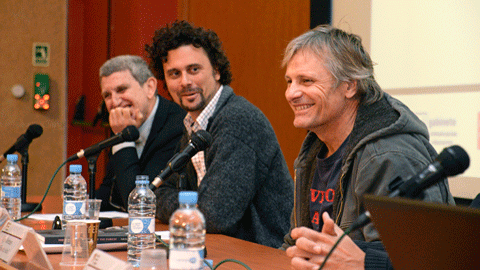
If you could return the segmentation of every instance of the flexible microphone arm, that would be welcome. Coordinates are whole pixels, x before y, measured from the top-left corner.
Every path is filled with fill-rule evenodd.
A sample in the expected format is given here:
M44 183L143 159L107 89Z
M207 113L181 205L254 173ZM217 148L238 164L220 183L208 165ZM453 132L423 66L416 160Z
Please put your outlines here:
M211 135L205 130L199 130L192 134L190 141L183 151L177 153L168 161L167 165L161 172L152 182L149 187L153 191L159 187L167 177L173 173L181 170L195 154L206 149L211 145L212 139Z
M6 156L13 153L17 151L21 153L23 149L28 149L29 144L33 141L32 140L38 137L43 134L43 129L40 125L36 124L31 124L27 129L26 133L22 134L17 140L4 154L0 156L0 162L1 162L6 159Z
M134 126L132 125L128 126L119 133L109 138L87 148L81 150L67 159L67 163L68 162L79 159L83 157L87 158L98 154L104 149L123 142L128 141L136 141L139 137L139 130Z
M0 157L0 162L2 162L8 154L13 154L11 153L18 152L22 156L21 161L22 165L21 172L22 170L21 189L21 212L32 211L39 204L33 203L27 203L27 181L29 157L28 151L30 143L36 138L43 134L43 129L40 125L36 124L31 124L28 128L24 134L20 135L16 142L2 155ZM41 205L39 209L41 210Z

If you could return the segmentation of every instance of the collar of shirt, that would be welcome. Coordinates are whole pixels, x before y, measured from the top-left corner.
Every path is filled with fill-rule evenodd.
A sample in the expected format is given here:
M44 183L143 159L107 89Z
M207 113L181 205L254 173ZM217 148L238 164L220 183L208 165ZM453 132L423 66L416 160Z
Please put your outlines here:
M190 136L192 132L195 132L201 129L206 130L208 123L209 118L212 116L215 110L220 96L223 89L223 85L221 85L219 89L207 106L206 106L197 118L195 122L189 112L184 119L184 124Z
M189 113L184 120L184 124L189 134L190 135L200 129L206 130L208 123L208 119L212 116L214 112L223 88L222 84L219 89L207 106L204 109L197 118L195 122ZM191 160L197 174L197 183L199 186L201 182L206 173L206 167L205 160L204 151L200 151L192 157Z
M114 154L118 151L126 147L135 147L137 152L138 157L140 158L149 135L152 127L154 118L157 110L158 109L159 101L158 97L156 97L156 101L154 106L149 116L145 121L138 129L140 135L138 140L134 142L124 142L116 145L112 147L112 154Z

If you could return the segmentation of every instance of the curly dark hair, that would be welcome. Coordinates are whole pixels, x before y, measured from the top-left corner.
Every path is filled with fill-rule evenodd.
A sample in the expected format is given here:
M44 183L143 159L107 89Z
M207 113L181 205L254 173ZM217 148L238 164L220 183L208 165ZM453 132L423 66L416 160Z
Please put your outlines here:
M211 30L206 30L200 27L195 27L190 22L183 21L176 21L170 26L166 26L155 31L152 45L145 45L145 49L150 59L150 67L155 74L157 78L164 82L165 89L167 90L163 65L167 60L168 52L184 45L192 45L198 48L203 48L206 52L213 68L219 72L220 76L219 82L224 85L229 85L232 80L232 75L230 69L230 63L221 45L221 42L216 33Z

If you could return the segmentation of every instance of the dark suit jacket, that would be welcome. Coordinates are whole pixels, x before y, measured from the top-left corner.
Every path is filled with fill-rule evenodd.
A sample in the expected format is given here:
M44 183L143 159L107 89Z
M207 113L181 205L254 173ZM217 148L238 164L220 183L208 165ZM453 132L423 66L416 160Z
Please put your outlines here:
M96 192L96 197L102 200L101 211L113 210L121 210L126 211L128 208L128 197L130 193L135 187L135 180L137 175L148 175L151 181L163 170L174 153L177 143L183 134L184 126L183 122L186 112L173 102L159 96L159 104L153 121L151 130L141 156L139 160L135 147L129 147L124 148L111 155L107 166L106 175L100 187Z

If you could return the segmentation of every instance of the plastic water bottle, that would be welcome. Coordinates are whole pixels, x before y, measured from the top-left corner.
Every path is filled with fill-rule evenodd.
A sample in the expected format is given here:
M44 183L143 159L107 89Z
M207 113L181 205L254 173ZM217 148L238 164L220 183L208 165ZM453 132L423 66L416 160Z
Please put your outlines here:
M179 201L180 207L171 215L169 226L170 233L169 248L169 264L170 270L202 270L204 265L203 261L204 257L205 241L206 228L204 215L196 208L197 198L197 192L191 191L181 191L179 194Z
M73 164L69 166L70 174L64 181L63 192L63 208L62 229L66 229L66 224L68 220L79 219L85 219L86 204L87 194L87 185L85 180L81 174L82 170L82 165L78 164Z
M5 208L9 214L12 219L17 219L21 217L21 181L22 183L21 171L18 165L17 166L18 156L15 154L7 154L7 162L6 166L2 169L1 176L1 206Z
M135 267L140 267L141 252L145 249L155 249L155 221L156 201L156 197L152 190L149 187L149 178L145 175L138 175L135 182L136 187L129 195L128 202L129 224L127 247L127 260Z

